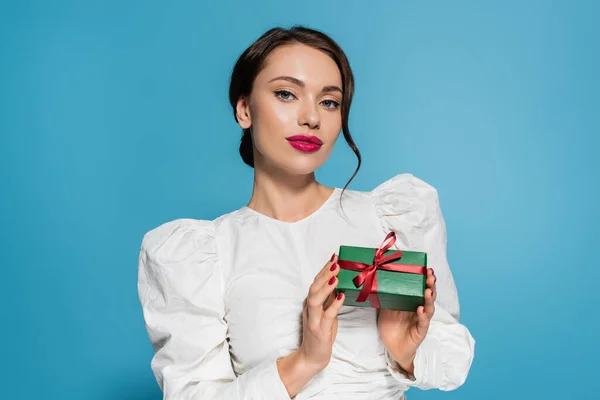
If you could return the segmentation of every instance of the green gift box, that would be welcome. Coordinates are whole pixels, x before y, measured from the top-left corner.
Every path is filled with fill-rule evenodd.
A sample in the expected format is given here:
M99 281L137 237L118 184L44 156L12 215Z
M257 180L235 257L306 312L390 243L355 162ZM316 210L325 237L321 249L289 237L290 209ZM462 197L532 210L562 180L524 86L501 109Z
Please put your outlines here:
M392 231L386 238L379 249L349 246L340 246L338 256L339 271L337 291L345 294L344 305L350 306L380 308L415 312L419 306L424 305L424 294L426 283L427 253L423 252L398 250L388 250L395 243L395 235Z

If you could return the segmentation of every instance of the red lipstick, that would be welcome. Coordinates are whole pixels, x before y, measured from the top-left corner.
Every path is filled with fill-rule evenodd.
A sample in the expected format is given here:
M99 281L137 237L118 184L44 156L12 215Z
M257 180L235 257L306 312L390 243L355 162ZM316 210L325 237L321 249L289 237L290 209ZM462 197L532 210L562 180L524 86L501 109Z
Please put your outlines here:
M315 136L307 135L297 135L286 138L292 147L298 150L308 153L314 152L320 149L323 143L320 139Z

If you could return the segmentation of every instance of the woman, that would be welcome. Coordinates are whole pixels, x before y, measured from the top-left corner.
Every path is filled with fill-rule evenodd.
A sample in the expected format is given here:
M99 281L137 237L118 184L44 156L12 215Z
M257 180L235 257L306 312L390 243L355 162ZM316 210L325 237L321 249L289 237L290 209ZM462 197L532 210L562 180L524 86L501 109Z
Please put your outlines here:
M151 365L166 399L400 399L408 388L452 390L464 383L473 359L474 341L468 330L459 323L459 305L454 281L446 259L446 231L435 188L409 174L398 175L368 193L328 187L316 182L314 171L326 162L341 131L358 158L358 171L361 156L348 130L348 117L354 88L353 77L347 58L335 42L325 34L299 26L288 30L272 28L241 54L233 71L229 95L235 118L243 130L240 153L244 162L254 168L254 190L247 206L213 220L178 219L161 225L144 235L139 262L139 293L149 336L156 352ZM388 231L397 233L396 248L427 251L429 264L424 306L415 313L362 307L343 306L343 294L336 295L336 278L340 270L335 252L341 244L377 248Z

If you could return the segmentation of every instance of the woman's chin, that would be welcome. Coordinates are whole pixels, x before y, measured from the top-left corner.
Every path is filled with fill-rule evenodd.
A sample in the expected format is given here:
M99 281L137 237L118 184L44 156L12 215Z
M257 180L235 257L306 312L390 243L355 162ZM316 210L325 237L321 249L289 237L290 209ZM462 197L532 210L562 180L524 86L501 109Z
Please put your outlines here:
M288 174L293 175L306 175L314 173L319 168L323 165L326 160L322 155L312 153L314 154L286 154L286 156L280 154L276 157L271 158L263 154L259 155L259 157L263 157L264 164L271 166L284 171ZM263 164L262 162L255 163L255 168L257 165Z
M292 175L308 175L313 173L322 166L323 162L312 157L295 157L292 159L283 160L279 165L287 172Z

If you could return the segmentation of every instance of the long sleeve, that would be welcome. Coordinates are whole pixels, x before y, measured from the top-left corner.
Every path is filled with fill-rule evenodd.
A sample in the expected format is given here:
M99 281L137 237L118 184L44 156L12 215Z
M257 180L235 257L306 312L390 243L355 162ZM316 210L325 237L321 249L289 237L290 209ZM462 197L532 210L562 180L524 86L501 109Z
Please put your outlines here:
M280 379L275 359L265 361L237 378L233 370L228 345L223 294L224 282L216 247L214 222L208 221L181 219L166 223L149 232L144 236L139 257L138 280L138 290L147 332L155 352L151 362L151 367L166 400L217 399L239 400L244 399L290 399Z
M401 373L398 365L386 350L388 369L395 378L404 384L425 390L436 388L445 391L456 389L466 381L474 356L475 341L467 328L459 322L460 310L456 286L448 264L446 252L447 244L446 228L439 202L437 190L423 181L410 174L401 174L385 182L372 191L374 204L383 228L387 231L395 231L400 240L407 246L406 250L426 251L428 258L428 266L435 271L437 295L434 314L426 337L417 350L414 366L414 380L409 379Z

